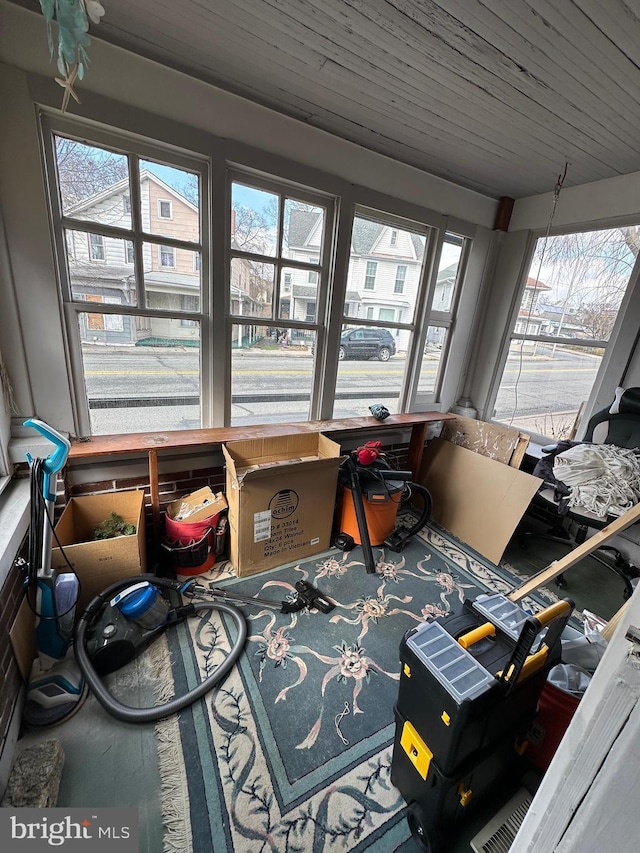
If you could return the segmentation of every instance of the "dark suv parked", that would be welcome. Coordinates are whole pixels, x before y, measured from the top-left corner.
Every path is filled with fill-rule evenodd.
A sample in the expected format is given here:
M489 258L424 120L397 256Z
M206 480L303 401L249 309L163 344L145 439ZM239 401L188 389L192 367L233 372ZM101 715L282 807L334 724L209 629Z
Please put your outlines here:
M381 361L388 361L396 352L395 340L389 330L380 328L356 328L342 331L339 352L339 359L369 359L375 357Z

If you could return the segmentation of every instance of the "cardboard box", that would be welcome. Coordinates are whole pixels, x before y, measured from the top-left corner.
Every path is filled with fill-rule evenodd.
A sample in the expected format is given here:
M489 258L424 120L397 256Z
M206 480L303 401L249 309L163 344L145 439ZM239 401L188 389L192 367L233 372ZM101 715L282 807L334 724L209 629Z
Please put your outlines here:
M339 445L320 434L303 434L261 439L229 442L223 448L226 464L226 495L229 506L230 560L240 578L293 561L304 559L329 548L336 493L338 469L341 459Z
M206 519L227 509L227 502L221 491L215 495L209 487L205 487L170 503L167 507L167 514L173 521L190 523Z
M55 527L57 537L80 580L81 586L77 612L83 612L90 600L114 582L146 571L146 551L144 497L143 491L124 491L97 495L89 495L70 499ZM126 522L136 525L136 534L92 541L95 528L114 511ZM52 547L52 568L64 571L68 569L59 547Z
M509 541L541 483L541 479L438 437L428 445L424 455L424 484L431 494L433 501L432 519L495 564L499 562Z

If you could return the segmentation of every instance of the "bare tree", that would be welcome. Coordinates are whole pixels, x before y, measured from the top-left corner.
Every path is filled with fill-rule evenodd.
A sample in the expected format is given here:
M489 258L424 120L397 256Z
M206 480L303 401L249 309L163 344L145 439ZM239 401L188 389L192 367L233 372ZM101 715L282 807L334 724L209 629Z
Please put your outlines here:
M55 136L55 143L58 177L63 205L66 210L126 179L128 175L128 162L126 156L59 136Z
M582 232L552 237L545 241L539 241L531 270L536 270L538 261L543 257L545 283L553 288L554 294L546 293L539 297L540 303L549 300L562 309L558 334L562 334L562 327L569 316L582 326L587 336L599 340L607 340L611 333L619 307L627 287L631 271L640 246L640 229L634 227Z

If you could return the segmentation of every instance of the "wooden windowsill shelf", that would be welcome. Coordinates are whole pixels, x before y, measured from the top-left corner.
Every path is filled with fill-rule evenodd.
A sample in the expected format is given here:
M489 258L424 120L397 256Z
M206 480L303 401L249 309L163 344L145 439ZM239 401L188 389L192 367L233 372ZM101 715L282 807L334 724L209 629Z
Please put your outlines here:
M238 439L258 439L290 434L322 433L327 434L346 434L362 431L386 431L390 429L411 429L408 457L408 465L414 477L418 476L428 425L455 417L451 413L427 412L390 415L386 420L380 421L371 416L303 422L171 431L95 436L87 440L72 440L68 462L118 455L139 454L148 454L150 488L154 534L159 542L160 536L160 509L158 479L158 451L174 451L216 446Z

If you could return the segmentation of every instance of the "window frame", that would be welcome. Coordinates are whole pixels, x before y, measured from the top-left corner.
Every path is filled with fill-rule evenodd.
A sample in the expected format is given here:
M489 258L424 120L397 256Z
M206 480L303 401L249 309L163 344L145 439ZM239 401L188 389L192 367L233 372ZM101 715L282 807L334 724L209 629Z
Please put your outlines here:
M166 220L173 220L173 210L172 199L158 198L157 201L157 215L159 219ZM166 204L169 206L169 215L165 217L162 213L162 206Z
M375 291L378 268L378 261L368 260L366 262L365 272L363 280L363 289L371 292ZM373 268L373 272L369 271Z
M95 233L87 229L88 249L89 261L92 263L106 263L106 248L104 235ZM102 257L94 257L94 251L95 245L92 238L98 238L100 242L97 245L99 246Z
M394 294L404 294L404 290L406 282L406 276L408 269L407 264L397 264L394 285ZM403 272L402 276L398 277L401 269Z
M125 257L125 263L133 266L135 263L135 247L132 241L126 240L124 241Z
M227 326L225 331L229 356L229 366L225 398L225 423L231 423L232 389L231 340L233 325L270 326L281 327L286 325L287 329L313 332L316 337L316 351L319 338L323 336L326 327L333 253L332 241L337 214L338 200L333 195L271 176L266 176L236 166L228 170L226 186L228 213L230 219L234 183L279 195L278 233L275 254L263 254L241 250L231 246L230 229L226 237L226 249L228 256L226 271ZM234 259L246 259L274 267L274 287L271 318L231 313L230 302L231 264ZM324 233L319 259L305 261L287 256L283 233L285 200L294 200L324 209ZM308 275L314 272L318 278L316 294L316 315L313 322L280 317L280 309L283 298L292 299L292 294L285 293L283 269L299 270ZM317 358L314 362L309 408L309 420L320 419L327 390Z
M504 423L493 418L493 414L511 344L514 339L548 342L568 341L594 348L604 348L604 353L588 399L577 424L576 440L584 434L588 421L594 412L612 403L614 389L624 378L617 361L624 357L628 358L635 345L640 313L640 252L635 260L618 312L614 328L608 340L560 338L546 335L524 335L515 333L515 325L522 303L538 240L550 237L584 233L591 231L612 230L623 225L640 225L638 217L628 217L624 222L604 220L588 224L575 225L547 230L539 229L526 231L526 246L518 259L518 286L513 292L485 405L484 416L489 422ZM522 428L529 436L532 443L543 446L553 440L548 436Z
M211 289L209 284L210 226L208 219L211 174L210 157L196 151L187 151L159 140L152 141L136 135L95 125L88 126L82 121L42 110L40 114L40 140L46 179L47 202L54 247L59 294L64 318L65 351L69 372L73 380L71 390L75 433L82 436L91 435L89 403L84 384L84 372L78 316L87 312L87 302L73 296L65 235L66 231L84 231L108 238L134 242L135 304L111 305L107 303L91 303L91 313L177 320L191 318L200 324L200 357L199 366L201 427L211 426L210 413L212 409L210 394L212 369L211 348ZM84 144L99 146L128 157L129 193L131 200L131 228L126 228L76 219L63 214L57 176L57 165L54 138L56 134ZM149 160L195 173L199 176L199 225L200 241L186 241L144 231L140 201L139 164L140 160ZM202 259L200 311L186 317L180 312L146 307L143 252L145 243L159 247L163 245L200 253Z
M175 270L177 265L176 258L176 249L174 245L158 244L158 257L159 269L168 269ZM163 255L169 253L170 253L171 260L170 264L163 263Z

